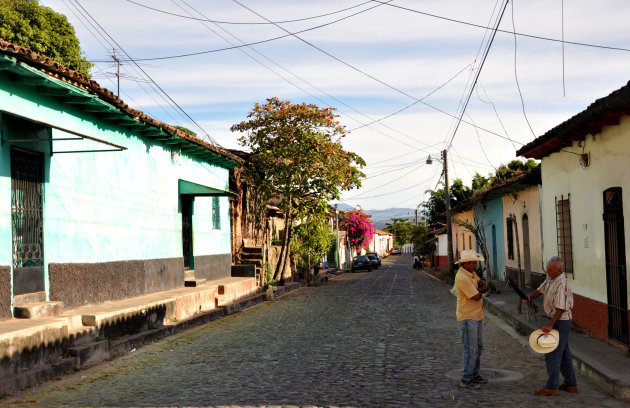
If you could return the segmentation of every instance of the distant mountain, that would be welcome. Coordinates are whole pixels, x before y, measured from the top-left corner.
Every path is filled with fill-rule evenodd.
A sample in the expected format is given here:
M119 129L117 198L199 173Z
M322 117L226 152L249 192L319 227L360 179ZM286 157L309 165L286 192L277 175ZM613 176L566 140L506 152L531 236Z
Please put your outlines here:
M376 210L364 210L365 214L371 215L371 219L373 226L377 229L384 229L387 223L391 223L391 218L399 218L408 219L413 222L415 219L415 209L411 208L388 208L390 209Z
M413 222L415 219L415 208L388 208L390 209L374 210L362 209L366 214L371 215L371 219L373 226L377 229L384 229L387 223L391 223L391 218L399 218L408 219ZM352 211L356 207L343 203L338 203L339 210L344 211Z

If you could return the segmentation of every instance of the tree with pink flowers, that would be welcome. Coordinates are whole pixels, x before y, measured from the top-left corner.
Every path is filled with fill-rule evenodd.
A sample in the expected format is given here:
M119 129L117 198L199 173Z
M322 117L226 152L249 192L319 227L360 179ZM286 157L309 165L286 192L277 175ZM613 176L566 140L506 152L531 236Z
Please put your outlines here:
M340 228L346 231L351 247L358 252L362 249L367 249L371 241L374 234L374 229L370 220L370 216L364 213L360 207L357 208L342 215L340 222Z

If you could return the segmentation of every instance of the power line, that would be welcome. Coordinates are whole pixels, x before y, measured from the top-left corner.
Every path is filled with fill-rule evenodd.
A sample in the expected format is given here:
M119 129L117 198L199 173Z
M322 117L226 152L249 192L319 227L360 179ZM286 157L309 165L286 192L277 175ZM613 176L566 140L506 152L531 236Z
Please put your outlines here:
M478 69L474 80L472 86L461 111L456 127L453 133L447 146L447 150L451 146L456 135L458 129L461 122L471 96L479 77L495 36L499 25L506 8L509 1L510 0L506 0L502 10L500 14L497 18L496 26L491 37L490 38L484 54L480 65Z
M330 98L343 105L355 112L371 120L371 118L348 104L314 85L268 57L252 47L247 47L276 66ZM238 48L241 52L279 77L294 86L322 103L327 104L327 102L280 74L258 59L246 52L243 48ZM221 38L233 46L235 44L210 27L203 21L199 21L202 25ZM393 140L404 144L410 147L415 147L415 145L411 145L396 138L377 129L372 129ZM215 23L215 25L220 29L238 41L245 43L225 28ZM179 0L184 4L199 15L205 17L205 15L196 9L184 0ZM363 123L361 120L354 118L350 115L345 115L359 123ZM184 11L190 14L190 12L181 7L172 0L175 5ZM417 142L418 141L400 132L397 132Z
M371 120L371 118L338 98L330 94L302 78L252 47L248 47L254 52L286 72L337 102L345 106L355 112ZM279 74L262 62L246 52L241 48L239 48L240 51L281 78L309 95L325 104L326 102L290 80ZM393 140L414 148L415 146L395 138L390 135L376 129L373 130ZM205 27L232 45L235 45L226 38L218 33L207 25L204 20L199 22ZM205 15L185 1L180 1L200 16L206 17ZM215 24L219 28L238 41L245 43L222 26ZM431 146L421 141L419 141L395 129L391 128L391 130L411 139L415 142L419 142L431 147ZM423 99L440 89L453 79L451 79L424 97ZM346 114L350 118L366 126L372 124L363 124L363 122ZM173 2L173 3L189 14L191 13L185 10L180 6ZM378 122L377 120L371 123ZM371 8L380 6L379 5Z
M491 29L486 29L481 40L476 54L471 67L468 78L459 101L456 112L459 112L464 102L463 102L466 94L466 90L468 89L474 73L475 71L475 67L478 61L484 47L484 44L486 44L486 39ZM492 20L494 16L497 9L499 0L496 0L494 7L489 17L488 26L492 25ZM459 121L452 121L449 127L448 135L457 125ZM444 149L447 147L446 145L442 148Z
M382 187L386 186L391 185L391 181L389 181L385 183L369 189L362 192L358 195L352 198L360 198L362 195L372 191L380 189ZM415 167L406 173L399 177L399 179L402 179L420 168L424 165L426 164L423 163ZM398 169L394 171L399 171L403 169Z
M527 116L525 109L525 105L518 78L517 69L517 40L515 35L514 38L514 72L515 80L520 98L522 109L523 115L534 138L536 138L536 135L532 128ZM512 5L511 9L512 13L512 22L513 28L515 31L514 8L514 0L512 0Z
M135 58L134 62L142 61L161 60L188 57L219 52L223 51L232 50L245 47L262 44L284 38L291 37L292 35L299 34L325 27L350 18L368 11L377 7L383 6L381 3L360 11L327 23L322 24L292 33L287 32L287 34L267 39L239 45L210 50L168 56L144 58ZM92 60L89 62L104 62L97 60ZM277 23L269 22L269 24L275 24ZM394 0L387 0L392 1Z
M261 44L289 37L291 34L284 35L231 47L222 48L189 53L158 57L136 58L135 61L141 61L171 59L188 57L211 53L231 50L242 47ZM628 48L608 46L572 41L528 34L520 33L512 31L498 29L497 32L529 38L566 44L596 48L618 51L630 52ZM433 14L388 3L384 1L372 0L372 1L407 11L468 26L484 29L491 29L491 27L486 26L455 19ZM362 11L328 23L316 26L303 30L294 32L293 34L298 34L327 26L354 16L365 11ZM108 62L105 60L90 60L90 62ZM260 24L274 24L272 22Z
M70 0L63 0L65 5L93 37L103 46L105 50L115 49L114 45L107 39L84 13ZM180 123L172 116L170 112L163 107L154 97L152 93L148 92L143 86L139 86L156 104L160 109L176 123ZM135 104L145 112L149 112L139 104ZM106 46L99 38L100 36L107 44ZM149 87L153 87L150 83ZM153 91L159 93L152 88ZM86 25L86 21L88 25Z
M371 1L366 1L356 5L332 12L303 18L270 22L237 22L217 20L212 20L205 17L203 18L198 18L191 16L182 15L159 9L131 0L125 0L138 6L161 13L177 17L204 22L208 22L217 24L236 25L267 25L277 23L288 23L305 21L319 18L341 13L364 5L373 2Z
M299 40L325 54L344 65L393 90L403 95L408 97L449 116L458 119L458 124L463 122L473 126L472 124L445 111L427 103L385 82L350 64L304 39L300 37L295 33L290 32L277 24L273 24L277 27ZM271 22L270 20L236 0L232 0L236 3L265 20ZM481 127L480 129L505 139L504 136ZM385 4L389 3L380 1L377 3Z
M630 52L630 49L626 48L600 45L580 42L568 41L561 39L557 39L541 36L519 33L512 31L498 29L495 31L502 33L536 39L561 43L566 44L605 49L619 51ZM389 3L385 4L382 0L372 0L375 2L387 5L387 6L396 8L422 15L469 26L486 29L490 29L492 27L488 27L477 24L429 13Z
M518 148L514 143L514 141L510 138L508 133L500 117L496 108L496 106L490 99L485 89L482 85L481 82L478 82L478 86L476 89L476 94L478 99L482 102L491 105L499 122L507 137L510 142L516 151ZM487 101L482 98L479 94L479 90L480 88L488 99Z
M475 129L479 143L479 146L482 151L484 155L484 156L488 162L495 170L496 172L496 167L493 165L488 156L484 148L478 131ZM467 115L470 120L474 122L472 118L468 113Z
M175 105L179 111L183 113L196 127L204 133L204 134L211 142L220 147L220 146L200 125L171 98L169 94L156 83L129 55L107 32L91 15L78 1L79 0L74 0L77 5L84 11L113 43L124 53L145 76L151 80L151 81L173 105Z
M399 165L397 168L393 169L385 170L375 174L368 175L365 179L373 179L384 175L401 171L414 165L418 165L414 169L418 169L426 164L421 161L423 160L416 160L416 161L404 164Z
M453 76L445 82L435 89L428 94L418 100L417 100L397 111L382 117L367 124L351 129L349 131L353 131L361 128L384 120L394 116L406 110L419 103L423 100L427 98L438 91L449 83L461 74L466 69L472 65L469 64L463 68Z
M428 180L424 180L419 183L399 190L378 195L367 197L363 197L358 199L362 200L381 197L394 194L411 189L420 185L426 182ZM351 200L356 199L356 197L352 197L347 199L347 200Z

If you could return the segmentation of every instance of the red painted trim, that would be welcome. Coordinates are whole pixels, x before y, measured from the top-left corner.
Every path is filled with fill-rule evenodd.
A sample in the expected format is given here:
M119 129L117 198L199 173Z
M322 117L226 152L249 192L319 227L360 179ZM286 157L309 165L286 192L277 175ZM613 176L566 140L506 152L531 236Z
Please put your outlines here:
M601 341L619 346L619 345L610 341L608 337L608 307L606 303L600 302L574 293L574 306L572 311L573 317L573 322L577 329ZM628 312L628 320L630 328L630 309ZM626 350L626 347L620 347Z

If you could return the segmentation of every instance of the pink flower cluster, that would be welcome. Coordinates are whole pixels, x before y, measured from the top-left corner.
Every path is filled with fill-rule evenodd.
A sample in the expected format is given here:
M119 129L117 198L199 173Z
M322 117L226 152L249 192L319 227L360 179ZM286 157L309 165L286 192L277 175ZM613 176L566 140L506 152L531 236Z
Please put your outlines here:
M341 228L347 232L348 238L351 246L357 250L363 248L367 249L374 234L374 229L368 215L364 213L361 209L356 209L344 214L340 223Z

